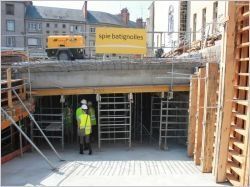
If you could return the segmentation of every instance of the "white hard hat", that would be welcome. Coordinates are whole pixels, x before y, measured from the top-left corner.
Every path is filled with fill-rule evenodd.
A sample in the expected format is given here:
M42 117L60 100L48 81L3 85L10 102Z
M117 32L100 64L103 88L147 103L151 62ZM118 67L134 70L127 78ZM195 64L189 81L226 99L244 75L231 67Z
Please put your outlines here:
M81 104L83 104L87 105L87 101L84 99L82 99L81 102Z
M84 104L81 106L82 109L87 110L88 108L88 106Z

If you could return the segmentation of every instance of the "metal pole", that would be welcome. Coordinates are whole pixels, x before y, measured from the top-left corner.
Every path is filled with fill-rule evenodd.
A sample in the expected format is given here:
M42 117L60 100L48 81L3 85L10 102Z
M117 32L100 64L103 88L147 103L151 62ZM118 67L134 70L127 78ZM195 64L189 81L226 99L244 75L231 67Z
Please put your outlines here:
M19 100L25 109L28 113L30 118L34 123L37 127L47 142L51 148L55 153L59 159L59 160L63 161L63 160L57 152L46 136L42 130L37 123L33 116L29 111L25 105L22 101L19 96L14 89L12 90Z
M63 109L64 111L63 104L64 103L61 103L61 107L62 117L62 137L61 142L62 146L62 150L64 150L64 113Z
M20 145L20 149L21 157L23 156L22 143L22 137L20 131L19 134L19 139L20 143L19 141ZM21 121L19 121L19 125L21 129Z
M140 129L141 137L140 135L141 141L141 145L142 143L142 124L143 126L142 121L142 101L143 103L142 96L142 92L141 95L141 111L140 111L141 113L140 117L141 121L140 126L141 124Z
M129 119L130 123L129 121L130 125L129 128L130 126L129 135L129 148L131 148L131 142L132 144L131 140L131 136L132 126L132 120L131 122L132 118L131 105L131 100L132 102L131 98L129 98L130 104L129 102L130 112L129 110L130 114L130 118Z
M47 162L52 168L52 170L56 170L57 169L48 159L40 150L31 140L22 130L16 123L8 114L2 107L1 110L3 113L12 123L17 129L27 140L37 151Z
M150 128L150 145L152 142L152 137L153 131L152 127L153 113L153 97L151 94L151 115Z
M101 147L101 125L100 120L101 122L100 117L100 106L101 98L100 97L102 96L98 95L98 147L100 151Z
M166 113L166 117L165 132L165 137L164 148L165 150L168 149L167 144L167 136L168 122L168 114L169 110L168 112L169 106L169 100L167 97L167 104Z
M160 122L159 135L159 147L161 150L161 136L162 122L162 97L161 99L161 103L160 116Z

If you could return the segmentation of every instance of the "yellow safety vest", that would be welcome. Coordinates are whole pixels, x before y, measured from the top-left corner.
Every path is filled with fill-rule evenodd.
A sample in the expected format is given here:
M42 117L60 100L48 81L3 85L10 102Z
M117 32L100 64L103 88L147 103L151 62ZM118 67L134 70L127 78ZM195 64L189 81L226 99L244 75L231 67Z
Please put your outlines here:
M90 107L89 110L89 114L91 118L91 125L96 125L96 120L95 113L95 109L92 107Z
M85 129L85 135L87 135L91 134L91 123L90 116L84 113L85 114L81 114L80 117L80 129L86 128Z
M80 119L80 115L84 113L84 112L81 107L78 107L76 111L76 117L78 121Z

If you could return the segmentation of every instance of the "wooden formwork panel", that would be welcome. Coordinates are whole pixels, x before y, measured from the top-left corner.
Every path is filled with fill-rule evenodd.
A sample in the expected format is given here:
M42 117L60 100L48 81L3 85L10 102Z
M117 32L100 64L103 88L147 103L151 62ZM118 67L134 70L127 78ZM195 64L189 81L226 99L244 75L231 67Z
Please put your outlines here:
M198 79L197 75L193 75L192 74L190 83L189 106L189 118L188 133L188 137L187 152L188 156L192 157L194 154L195 135L196 120L197 106L197 99L198 83Z
M234 185L247 186L249 183L248 179L249 173L249 150L249 130L250 126L249 115L249 99L250 101L249 92L249 72L250 74L249 67L250 66L249 59L249 19L244 19L245 15L249 15L249 5L244 5L237 9L236 26L236 48L235 63L236 65L234 77L234 101L241 101L241 103L234 102L232 109L232 119L231 123L228 150L231 154L228 154L227 167L227 177L230 182ZM248 103L246 106L243 101Z
M228 2L228 13L229 19L227 23L225 40L223 44L226 48L224 51L224 56L222 64L225 68L222 84L224 84L224 89L222 93L223 95L222 107L221 124L218 123L220 131L218 133L219 139L216 153L215 155L219 158L215 166L216 168L216 182L223 182L227 179L235 186L249 186L249 160L250 128L249 113L250 102L249 79L250 75L249 68L250 65L249 60L249 14L250 16L249 7L249 2L243 5L239 5L235 2Z
M199 69L198 78L198 84L197 103L197 116L195 132L195 137L194 156L194 160L196 165L200 165L200 161L202 142L202 130L203 126L202 121L203 123L204 104L205 87L205 83L206 67L205 69L204 67Z
M202 136L202 140L201 161L201 168L202 172L212 172L213 159L214 147L215 138L214 137L215 132L215 128L217 104L217 94L216 94L218 87L218 75L219 75L218 71L219 65L216 63L209 63L207 64L206 65L206 76L205 91L206 89L204 100L204 112L203 121Z

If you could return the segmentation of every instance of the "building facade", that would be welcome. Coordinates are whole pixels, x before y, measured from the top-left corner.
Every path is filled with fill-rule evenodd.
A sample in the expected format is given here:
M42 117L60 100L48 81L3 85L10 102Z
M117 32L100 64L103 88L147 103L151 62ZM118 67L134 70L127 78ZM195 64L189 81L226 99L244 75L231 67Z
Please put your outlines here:
M29 5L27 8L25 16L25 25L27 41L26 45L30 48L47 48L47 37L50 35L56 35L77 34L84 34L86 27L86 21L84 18L81 10L68 9L62 8L45 7Z
M148 56L154 56L156 50L161 48L166 52L170 51L172 49L177 47L178 46L178 42L179 20L179 2L171 1L155 1L154 0L148 9L149 11L149 17L147 20L147 29L148 43L147 41L148 49Z
M15 47L28 48L30 53L40 53L39 48L44 55L46 55L44 50L47 46L47 37L50 35L65 35L72 34L83 35L86 40L86 56L91 57L95 56L95 31L96 27L120 27L141 28L145 27L145 23L143 22L142 18L138 18L136 22L131 21L129 12L127 8L122 9L118 15L115 15L99 11L91 11L87 9L87 1L85 1L81 10L62 8L45 7L41 6L35 6L30 2L2 2L2 28L2 46L7 47ZM14 36L3 37L8 34Z
M223 22L223 20L225 17L225 10L227 3L228 2L222 1L191 1L190 10L190 26L192 33L191 37L191 41L202 40L203 40L209 36L216 35L220 34L222 32L222 28L219 23Z
M25 28L25 17L26 7L32 2L26 1L27 2L19 1L1 1L1 45L2 49L6 49L15 48L23 49L26 47L25 42L25 38L24 36L26 31Z

